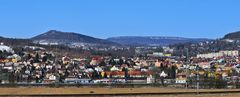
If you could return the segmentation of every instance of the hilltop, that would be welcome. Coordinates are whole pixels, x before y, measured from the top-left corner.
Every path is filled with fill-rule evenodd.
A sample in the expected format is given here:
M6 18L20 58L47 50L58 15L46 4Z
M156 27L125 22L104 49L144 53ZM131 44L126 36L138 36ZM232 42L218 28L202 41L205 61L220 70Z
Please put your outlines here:
M228 34L225 35L223 39L240 39L240 31L235 31L237 32L232 32Z
M52 45L50 44L57 45L70 45L70 46L74 45L78 46L79 45L116 45L118 44L109 41L97 38L95 38L93 37L80 34L71 32L63 32L55 30L52 30L48 31L42 34L36 36L30 39L35 43L42 44L48 44Z
M172 37L156 36L122 36L120 37L112 37L107 39L107 40L118 43L124 45L128 45L132 46L130 45L143 46L164 46L177 44L182 43L189 43L187 42L196 43L210 40L212 39L198 38L188 38L176 37Z

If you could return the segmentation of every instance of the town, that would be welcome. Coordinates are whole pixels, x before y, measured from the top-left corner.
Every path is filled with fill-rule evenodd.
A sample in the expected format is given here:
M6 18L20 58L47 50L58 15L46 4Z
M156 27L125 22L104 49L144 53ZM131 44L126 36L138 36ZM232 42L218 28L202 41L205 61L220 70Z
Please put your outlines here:
M135 55L129 56L116 56L104 54L85 56L72 56L68 54L64 55L56 55L56 52L50 51L42 47L36 46L28 46L28 45L20 47L22 49L17 52L11 47L1 42L0 49L0 64L1 70L0 80L1 84L23 84L27 85L42 84L51 84L55 83L62 84L84 85L105 84L146 84L144 85L158 84L163 86L186 87L192 88L196 87L205 88L239 88L240 85L239 80L240 65L239 50L222 50L218 52L212 52L194 55L188 55L188 52L184 52L181 56L174 56L173 54L174 50L167 46L159 48L160 47L135 47L134 49ZM112 50L125 50L122 48L112 48ZM129 51L129 48L124 49ZM107 51L110 49L104 49Z

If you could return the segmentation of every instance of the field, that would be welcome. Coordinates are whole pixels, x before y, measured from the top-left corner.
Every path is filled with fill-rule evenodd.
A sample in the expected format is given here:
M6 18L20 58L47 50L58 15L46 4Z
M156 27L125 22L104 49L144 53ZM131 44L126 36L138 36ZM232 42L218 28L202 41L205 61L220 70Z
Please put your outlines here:
M240 97L240 93L236 93L232 94L234 93L227 94L223 94L219 93L221 94L202 94L198 95L190 94L174 95L144 95L140 96L142 95L130 96L126 96L129 97Z
M120 97L124 96L131 97L144 97L148 96L155 97L159 97L161 94L161 97L197 97L217 97L215 96L222 97L240 97L240 89L230 89L226 90L222 89L203 89L199 90L198 95L195 89L185 89L165 88L154 88L150 87L132 88L97 88L85 87L79 88L75 87L57 88L34 87L20 87L18 88L0 88L0 95L3 96L52 96L61 96L59 95L66 96L108 96L113 96Z

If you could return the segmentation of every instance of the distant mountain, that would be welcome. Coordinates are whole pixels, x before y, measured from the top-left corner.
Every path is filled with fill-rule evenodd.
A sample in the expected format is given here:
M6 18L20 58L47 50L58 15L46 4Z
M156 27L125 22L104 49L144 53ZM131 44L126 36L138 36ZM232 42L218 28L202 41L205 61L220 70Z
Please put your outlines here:
M169 37L153 36L122 36L120 37L112 37L107 39L107 40L118 43L124 45L131 45L148 46L163 46L175 44L181 43L192 42L194 43L199 42L210 40L211 39L198 38L194 39L196 38L189 38L173 37Z
M235 31L237 32L233 32L225 35L224 38L225 39L240 39L240 31Z
M80 34L71 32L64 32L53 30L51 30L47 32L39 35L32 38L30 39L35 43L41 44L60 45L65 45L74 46L91 45L115 45L117 44L106 40L105 40L92 37Z
M7 44L13 46L24 45L28 45L33 44L31 40L27 39L23 39L13 38L9 38L1 37L0 35L0 42L5 43L3 44Z
M76 33L70 32L64 32L55 30L51 30L41 34L29 39L20 39L6 38L0 37L0 42L2 42L7 41L12 43L10 44L14 44L17 42L13 42L17 40L18 42L22 44L26 43L29 44L33 43L43 45L64 45L70 47L93 47L95 46L100 47L105 46L103 47L115 46L119 46L123 45L128 46L164 46L176 44L181 43L189 43L187 42L196 43L206 41L210 40L211 39L197 38L189 38L175 37L171 37L151 36L129 36L113 37L106 39L101 39Z
M235 31L237 32L232 32L227 34L221 38L213 40L203 42L195 43L187 43L171 45L170 47L176 50L173 55L182 55L186 49L187 47L188 49L188 54L191 56L196 56L198 54L204 54L214 52L218 52L224 50L236 50L240 51L240 31Z

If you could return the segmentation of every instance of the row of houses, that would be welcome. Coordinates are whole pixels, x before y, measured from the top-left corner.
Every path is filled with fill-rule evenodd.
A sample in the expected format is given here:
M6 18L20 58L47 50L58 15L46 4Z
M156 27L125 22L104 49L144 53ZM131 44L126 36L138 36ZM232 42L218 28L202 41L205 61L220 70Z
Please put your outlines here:
M197 58L214 58L226 56L233 56L231 57L235 56L239 56L239 51L235 50L224 50L226 51L222 51L211 53L203 54L199 54L198 53Z

